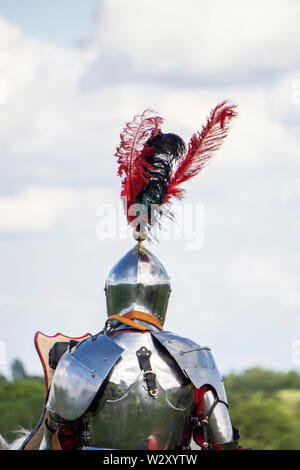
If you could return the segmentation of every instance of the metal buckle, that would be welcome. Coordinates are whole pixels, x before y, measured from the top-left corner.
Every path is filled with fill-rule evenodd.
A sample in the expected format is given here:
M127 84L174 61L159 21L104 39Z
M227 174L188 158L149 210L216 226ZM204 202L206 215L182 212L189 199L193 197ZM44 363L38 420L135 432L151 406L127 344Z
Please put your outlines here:
M114 330L116 328L112 326L111 323L111 322L115 320L113 320L109 318L108 318L105 323L103 330L102 329L101 334L103 331L103 334L108 334Z
M201 427L202 423L199 418L196 417L192 417L191 420L193 427Z
M149 390L149 394L154 398L157 398L158 392L158 390L156 389L152 390Z
M209 416L206 416L205 418L201 420L201 424L202 423L208 424L209 422Z
M155 377L156 377L156 373L152 370L147 370L145 371L144 372L144 376L145 378L147 374L153 374L154 376Z

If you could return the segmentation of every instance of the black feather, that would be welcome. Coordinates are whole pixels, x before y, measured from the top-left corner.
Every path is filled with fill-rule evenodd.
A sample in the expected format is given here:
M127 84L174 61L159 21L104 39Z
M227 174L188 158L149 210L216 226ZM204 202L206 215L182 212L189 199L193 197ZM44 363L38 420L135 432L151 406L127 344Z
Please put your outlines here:
M184 142L178 135L170 133L164 134L160 132L154 138L150 138L147 143L147 147L154 147L154 152L150 155L146 157L148 162L151 166L151 170L146 170L150 175L149 183L145 189L139 193L135 199L135 204L141 205L137 209L137 216L143 215L144 225L153 225L162 213L160 206L164 203L173 168L175 162L179 160L186 151L186 147ZM142 227L137 227L138 231Z

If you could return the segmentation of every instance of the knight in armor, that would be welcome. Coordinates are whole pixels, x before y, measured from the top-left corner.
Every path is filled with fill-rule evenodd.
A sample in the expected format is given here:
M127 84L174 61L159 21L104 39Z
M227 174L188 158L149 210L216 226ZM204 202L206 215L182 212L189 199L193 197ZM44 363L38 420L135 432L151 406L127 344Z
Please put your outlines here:
M127 220L134 228L135 245L112 269L108 276L105 287L108 319L100 333L72 339L59 334L51 338L37 332L35 342L44 367L46 382L46 397L44 410L40 422L23 444L22 449L38 448L42 450L128 449L161 450L189 449L192 439L202 449L238 449L238 432L232 427L224 384L210 349L164 329L170 291L170 280L164 265L143 245L147 237L151 237L152 229L159 224L164 214L170 210L170 198L183 198L181 184L198 173L221 144L228 131L230 121L236 114L235 107L224 102L214 108L201 132L193 134L187 149L179 135L161 133L162 119L148 109L125 126L121 134L121 142L116 152L122 184L122 192Z

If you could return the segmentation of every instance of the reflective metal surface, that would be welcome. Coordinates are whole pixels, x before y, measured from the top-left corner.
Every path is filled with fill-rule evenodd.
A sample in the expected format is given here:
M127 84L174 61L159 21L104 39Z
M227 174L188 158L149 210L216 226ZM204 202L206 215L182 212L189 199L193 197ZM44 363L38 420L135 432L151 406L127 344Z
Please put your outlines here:
M210 417L209 422L209 428L212 435L215 443L223 444L224 443L229 443L234 441L233 430L228 412L227 406L223 403L218 403L215 407ZM204 396L205 407L204 408L204 415L206 415L210 409L214 402L214 394L212 391L208 391Z
M216 391L219 399L227 403L227 399L225 389L222 378L217 368L212 354L209 348L200 346L187 338L183 338L168 332L159 332L157 333L153 333L153 337L164 347L175 360L187 377L189 378L196 388L201 388L203 385L208 384L212 386Z
M174 449L180 442L185 430L194 402L193 384L197 389L206 384L210 385L215 391L208 391L205 395L205 415L214 401L215 393L221 401L226 399L223 383L209 349L201 347L189 339L179 337L169 332L147 332L123 331L122 326L107 336L103 335L88 339L66 352L59 363L51 386L47 408L52 411L54 418L70 421L76 420L88 410L93 446L97 448L118 449L147 449L150 442L153 449ZM210 418L209 426L216 443L223 444L232 443L233 433L226 405L218 402ZM155 399L149 394L146 378L139 364L136 353L142 346L151 351L150 361L151 370L154 371L158 394ZM46 428L41 448L46 449L51 445L49 432Z
M116 265L111 271L106 282L106 292L107 310L108 316L116 314L123 314L131 310L137 310L152 314L158 318L162 324L164 324L170 292L170 279L165 269L158 259L153 254L138 243L135 247L128 252Z
M53 435L47 427L46 423L44 427L44 432L43 436L39 449L42 450L52 450L52 439Z
M149 439L160 449L173 449L179 443L192 407L194 398L192 385L169 355L153 340L150 333L127 333L121 331L112 335L111 339L124 349L122 357L115 366L109 378L108 383L91 413L90 422L94 446L118 449L147 449ZM150 361L152 370L156 373L156 382L158 394L156 399L149 395L143 372L140 368L136 355L136 351L144 346L152 352Z
M122 353L123 349L106 336L102 335L94 339L90 338L80 343L74 351L68 349L60 361L55 372L50 391L48 401L46 406L52 413L56 413L61 418L72 421L79 418L88 408L105 379Z

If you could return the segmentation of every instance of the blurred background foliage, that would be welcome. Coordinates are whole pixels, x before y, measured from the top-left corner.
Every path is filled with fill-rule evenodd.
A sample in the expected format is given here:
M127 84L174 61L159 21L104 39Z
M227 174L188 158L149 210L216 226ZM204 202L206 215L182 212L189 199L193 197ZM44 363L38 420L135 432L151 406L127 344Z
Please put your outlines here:
M230 408L230 414L233 425L240 431L241 438L240 442L243 447L259 450L300 450L300 374L295 371L285 373L266 370L259 368L255 368L238 373L232 373L224 377ZM12 381L0 376L0 433L9 441L16 439L16 432L22 428L29 429L33 428L38 421L43 407L44 391L44 381L42 377L28 376L21 361L16 359L12 365Z
M237 374L233 373L224 378L230 407L229 411L233 425L239 429L241 438L240 442L243 447L248 447L258 450L300 450L300 374L294 371L285 373L255 368Z

